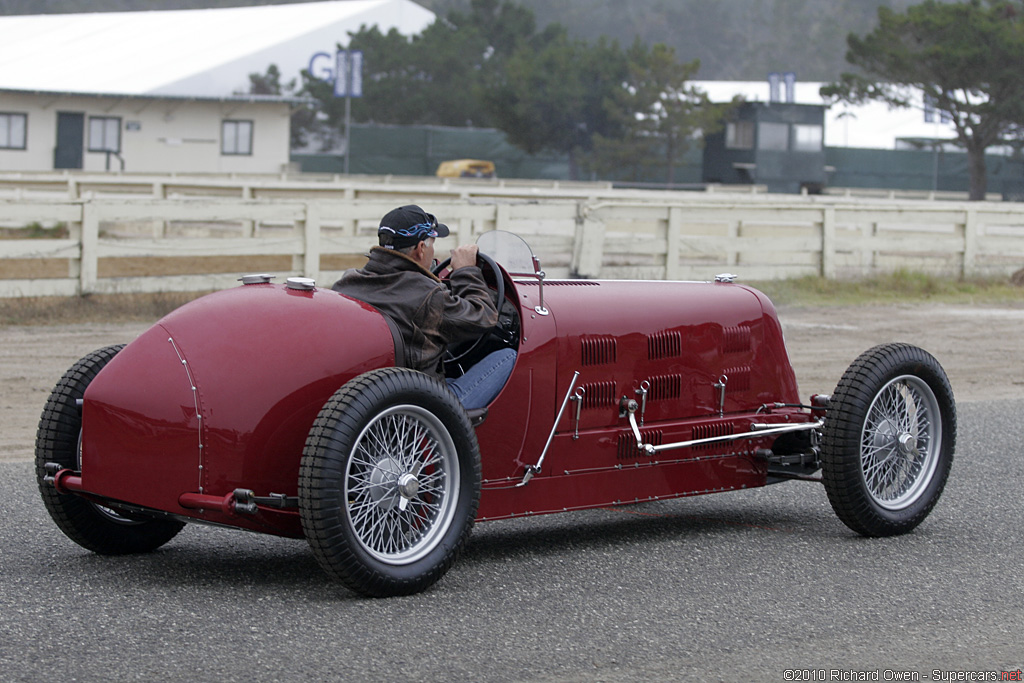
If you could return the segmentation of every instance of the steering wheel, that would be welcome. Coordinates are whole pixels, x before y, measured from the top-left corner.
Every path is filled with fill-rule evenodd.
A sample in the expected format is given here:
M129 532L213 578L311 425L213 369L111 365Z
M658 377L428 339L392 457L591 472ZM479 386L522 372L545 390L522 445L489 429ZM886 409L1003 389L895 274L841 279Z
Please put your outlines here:
M505 293L505 286L501 270L492 257L479 251L477 257L477 265L483 270L485 265L491 272L495 278L496 308L500 311ZM500 326L500 316L499 321L492 327L485 331L474 341L464 343L466 348L453 351L450 346L446 351L444 359L446 363L458 361L476 351L490 335L492 331ZM451 262L450 257L439 263L431 269L432 274L438 276L447 269Z

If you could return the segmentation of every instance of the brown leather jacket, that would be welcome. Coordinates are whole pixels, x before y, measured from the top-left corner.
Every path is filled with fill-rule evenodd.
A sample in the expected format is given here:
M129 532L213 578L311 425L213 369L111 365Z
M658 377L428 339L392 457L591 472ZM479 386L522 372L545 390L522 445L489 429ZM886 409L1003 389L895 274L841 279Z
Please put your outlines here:
M405 343L406 366L443 378L442 354L448 344L475 339L497 323L497 312L479 267L463 267L453 272L450 278L451 292L431 273L402 253L374 246L370 251L368 263L361 269L347 270L331 289L369 304L386 314L397 324Z

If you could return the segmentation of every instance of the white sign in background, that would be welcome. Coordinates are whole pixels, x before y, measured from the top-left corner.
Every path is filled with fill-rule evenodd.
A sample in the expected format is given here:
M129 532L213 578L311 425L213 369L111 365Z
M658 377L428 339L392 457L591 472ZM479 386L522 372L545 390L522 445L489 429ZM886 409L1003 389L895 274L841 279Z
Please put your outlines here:
M311 56L308 67L308 71L311 77L334 84L334 95L338 97L362 97L363 68L363 52L356 50L349 51L339 49L334 56L326 52L316 52Z

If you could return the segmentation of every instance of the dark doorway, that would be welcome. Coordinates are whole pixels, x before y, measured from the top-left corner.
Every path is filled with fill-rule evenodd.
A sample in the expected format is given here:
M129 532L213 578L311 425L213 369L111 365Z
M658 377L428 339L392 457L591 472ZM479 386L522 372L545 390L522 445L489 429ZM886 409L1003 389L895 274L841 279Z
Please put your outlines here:
M84 131L84 113L57 112L56 146L54 154L54 169L81 169L83 165Z

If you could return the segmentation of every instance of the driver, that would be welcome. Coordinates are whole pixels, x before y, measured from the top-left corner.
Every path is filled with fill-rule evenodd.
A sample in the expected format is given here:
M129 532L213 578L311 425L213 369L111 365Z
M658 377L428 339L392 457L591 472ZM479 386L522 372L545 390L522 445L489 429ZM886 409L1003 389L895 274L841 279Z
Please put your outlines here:
M443 354L448 345L478 339L497 324L498 314L480 269L477 265L477 245L463 245L451 250L450 292L430 270L434 262L434 243L436 238L449 236L449 228L415 204L392 209L381 219L378 231L379 246L371 248L368 262L363 268L347 270L331 289L369 304L386 314L396 323L404 340L407 366L438 378L444 378ZM497 396L511 373L516 353L506 347L488 355L460 377L445 380L467 410L482 408Z

